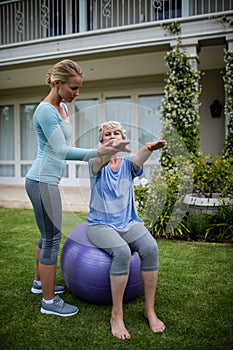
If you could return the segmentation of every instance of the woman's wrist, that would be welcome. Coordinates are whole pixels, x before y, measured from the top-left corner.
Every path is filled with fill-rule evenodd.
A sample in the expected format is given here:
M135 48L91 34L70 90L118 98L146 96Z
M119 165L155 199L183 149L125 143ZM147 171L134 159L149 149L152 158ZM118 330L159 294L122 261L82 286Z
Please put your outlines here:
M153 150L150 144L149 143L145 144L144 148L145 147L148 151L150 151L152 154Z

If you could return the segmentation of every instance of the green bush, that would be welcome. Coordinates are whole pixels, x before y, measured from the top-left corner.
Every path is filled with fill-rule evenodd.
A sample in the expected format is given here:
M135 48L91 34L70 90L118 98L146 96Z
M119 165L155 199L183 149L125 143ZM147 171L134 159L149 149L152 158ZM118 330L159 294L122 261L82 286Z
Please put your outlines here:
M210 225L212 216L205 213L197 213L190 215L189 214L186 218L186 225L188 232L189 230L189 234L188 236L190 240L194 240L197 241L201 240L205 240L205 237L206 231Z
M187 228L189 232L189 237L193 240L201 240L211 242L224 242L233 243L233 205L227 205L223 204L216 213L217 214L212 215L205 213L197 213L190 215L187 219Z
M164 174L156 169L151 180L144 188L140 186L135 187L135 197L138 204L138 210L140 215L143 219L147 228L155 237L176 238L183 237L186 233L186 228L182 221L182 219L185 213L183 203L182 201L183 197L181 194L186 185L185 181L180 182L180 174L170 171L170 176L166 173ZM175 215L171 215L175 211ZM183 179L184 181L185 175Z
M228 242L233 242L233 204L231 205L225 205L225 204L219 207L219 211L215 215L211 216L209 223L205 230L205 240L209 241Z
M202 154L194 159L193 163L194 171L194 192L208 198L209 197L211 198L214 193L218 193L222 197L229 197L233 198L233 157L226 158L216 155L215 160L213 157Z
M225 159L219 156L214 159L208 156L208 163L206 156L202 155L195 158L191 164L188 162L183 168L181 173L174 169L163 173L162 170L156 170L153 175L151 180L146 187L139 186L135 187L135 197L138 204L138 210L140 215L144 220L146 226L155 237L191 240L201 240L221 242L224 241L229 242L233 241L232 223L233 221L233 205L227 205L227 203L220 207L218 212L212 216L201 212L196 214L189 215L188 210L183 203L183 198L188 192L190 177L193 176L193 192L201 196L211 197L214 193L218 193L223 197L233 198L233 171L232 167L233 161L232 157Z
M135 197L135 198L137 205L138 212L139 212L142 217L143 215L144 209L147 201L148 193L148 189L147 185L145 186L144 186L139 185L134 187Z

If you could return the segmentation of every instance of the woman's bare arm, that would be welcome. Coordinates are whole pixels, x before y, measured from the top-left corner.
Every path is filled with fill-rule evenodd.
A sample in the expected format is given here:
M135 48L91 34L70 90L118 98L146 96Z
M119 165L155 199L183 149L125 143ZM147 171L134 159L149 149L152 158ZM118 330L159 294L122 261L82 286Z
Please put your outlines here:
M147 143L141 148L139 150L133 157L132 160L135 171L138 171L142 166L145 162L147 160L148 160L151 155L153 151L163 148L165 145L166 147L166 141L164 140L158 140L160 141L153 142L149 142Z

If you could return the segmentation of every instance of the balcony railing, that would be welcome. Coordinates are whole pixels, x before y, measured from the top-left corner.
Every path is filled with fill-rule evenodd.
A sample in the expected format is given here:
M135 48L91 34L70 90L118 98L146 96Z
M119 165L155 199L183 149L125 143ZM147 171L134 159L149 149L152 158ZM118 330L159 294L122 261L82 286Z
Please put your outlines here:
M39 39L90 31L108 29L115 27L126 26L151 22L169 20L191 16L229 11L233 10L233 0L163 0L159 1L147 0L29 0L11 0L0 2L0 45L4 45Z

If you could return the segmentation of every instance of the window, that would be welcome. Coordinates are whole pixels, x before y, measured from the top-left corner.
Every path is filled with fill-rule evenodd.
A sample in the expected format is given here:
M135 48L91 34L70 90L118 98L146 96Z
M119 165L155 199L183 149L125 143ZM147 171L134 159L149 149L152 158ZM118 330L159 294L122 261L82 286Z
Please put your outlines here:
M79 100L75 102L75 114L74 119L75 129L74 127L75 133L75 141L74 143L75 147L84 148L98 148L98 128L99 124L98 120L99 116L99 103L98 99L89 99L83 100L79 99ZM87 162L83 163L79 163L76 167L76 178L84 178L89 177Z
M24 177L29 169L33 161L36 157L37 151L37 140L35 132L33 127L32 120L33 114L38 104L21 104L20 107L20 148L21 170L21 176Z
M106 103L100 104L98 99L82 100L78 100L75 104L75 147L92 148L98 148L98 128L101 123L105 121L109 121L113 120L118 121L126 128L126 137L131 141L130 146L133 153L135 152L147 142L159 140L161 137L161 132L162 128L160 110L161 103L163 96L161 95L147 95L143 96L138 96L136 99L138 103L133 105L132 98L128 96L118 97L108 97L103 100ZM149 160L145 164L143 177L150 178L155 166L158 166L160 155L160 151L158 151L153 153ZM88 170L86 162L80 162L76 166L76 178L88 178L89 176Z
M140 147L146 143L150 141L158 141L161 137L162 126L160 110L161 105L163 97L163 95L151 95L146 96L139 96L138 99L138 142ZM154 168L158 164L161 152L157 150L155 153L154 151L149 159L145 164L144 167L145 176L150 178Z
M5 177L11 176L15 176L15 165L13 164L15 159L15 151L14 128L14 109L12 105L7 105L5 106L0 106L0 176Z
M139 121L138 142L142 145L149 141L154 140L159 140L160 138L162 127L160 111L161 104L162 102L163 96L157 96L153 95L151 96L139 96L138 101L138 117Z
M160 117L160 107L163 95L139 95L134 91L130 96L128 93L116 96L110 96L103 92L99 98L95 94L93 98L79 99L75 101L74 105L70 106L74 113L70 116L73 127L73 136L69 145L80 148L99 148L98 135L98 129L101 123L106 121L115 120L121 122L126 130L126 136L130 141L130 148L134 154L138 149L148 141L161 139L161 131L162 127ZM38 104L30 101L27 103L15 103L15 105L4 105L0 106L0 177L7 177L12 178L15 183L21 183L22 179L27 173L37 155L37 138L33 126L32 120L34 112ZM77 161L68 161L65 176L66 180L65 184L69 185L76 183L77 179L82 180L81 184L85 186L89 186L89 175L87 162ZM143 177L150 178L154 168L159 163L160 151L156 151L145 164ZM3 182L9 180L3 178Z
M132 118L133 106L130 97L119 97L117 98L108 98L106 99L105 110L105 120L108 121L119 121L125 127L126 131L126 136L128 139L132 139L132 127L134 123Z

